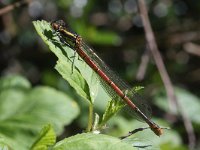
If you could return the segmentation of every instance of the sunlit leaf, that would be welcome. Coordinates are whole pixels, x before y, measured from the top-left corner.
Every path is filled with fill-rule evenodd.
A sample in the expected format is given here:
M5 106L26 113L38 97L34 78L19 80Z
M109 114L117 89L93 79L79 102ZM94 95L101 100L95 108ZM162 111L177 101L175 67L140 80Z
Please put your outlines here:
M123 150L132 150L136 149L132 147L132 145L126 143L121 141L120 139L106 135L101 134L97 134L85 133L86 134L81 134L68 138L65 139L57 143L53 149L54 150L76 150L80 149L80 150L84 149L85 150Z
M102 120L100 124L102 126L103 124L104 126L106 122L112 117L122 108L126 105L125 104L118 100L112 100L110 101L109 101L108 105L107 105L105 113L103 115Z
M53 32L49 22L43 21L34 21L33 23L38 33L44 41L49 47L52 52L58 57L58 60L56 66L57 71L61 74L64 79L68 81L71 86L76 90L76 92L90 103L93 103L95 97L96 97L98 89L98 80L96 77L95 73L84 61L77 57L73 57L75 56L74 50L71 49L67 46L61 43L59 38L55 35L53 35ZM72 63L74 60L74 64Z

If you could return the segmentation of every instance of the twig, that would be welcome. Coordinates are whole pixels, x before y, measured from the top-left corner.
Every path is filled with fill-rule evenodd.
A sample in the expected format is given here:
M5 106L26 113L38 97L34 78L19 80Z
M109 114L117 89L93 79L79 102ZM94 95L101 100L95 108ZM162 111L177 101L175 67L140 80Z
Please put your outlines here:
M184 43L183 47L185 51L191 54L198 56L200 56L200 46L189 42L185 44Z
M171 110L175 112L176 110L176 99L173 87L169 77L162 59L161 54L160 54L156 43L155 40L154 34L151 27L149 20L147 11L144 0L138 0L138 5L141 17L144 27L146 39L150 50L153 56L155 62L159 71L165 87L169 101L169 106Z
M169 34L170 36L166 38L169 39L168 42L170 45L174 45L181 44L192 41L198 41L200 38L200 33L199 29L195 29L194 31L182 31L177 33Z
M180 107L180 106L177 101L174 91L173 86L167 72L160 54L156 42L154 34L152 30L148 16L147 9L144 0L137 0L138 6L140 13L141 17L144 27L146 39L149 46L149 48L152 54L156 64L159 71L165 87L169 101L170 110L175 111L178 107L180 111L183 118L183 120L188 136L189 141L189 145L190 149L193 149L195 144L195 137L193 129L191 122L188 118L187 116Z
M141 62L139 66L139 68L137 72L136 79L139 80L143 80L145 75L149 60L149 51L146 49L141 58Z
M11 11L15 8L17 8L27 4L31 2L31 0L24 0L17 2L4 7L5 8L0 9L0 16Z
M184 108L183 110L179 104L178 103L178 107L181 113L183 118L183 122L186 129L186 131L188 135L189 145L189 149L192 150L194 149L196 141L196 136L195 138L194 130L192 124L187 115L184 111Z

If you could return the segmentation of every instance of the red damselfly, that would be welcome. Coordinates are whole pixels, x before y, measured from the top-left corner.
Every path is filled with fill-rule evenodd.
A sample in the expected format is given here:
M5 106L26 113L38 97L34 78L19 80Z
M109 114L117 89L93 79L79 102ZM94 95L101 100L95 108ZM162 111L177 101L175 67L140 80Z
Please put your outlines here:
M120 98L127 105L128 109L140 119L148 124L150 128L155 134L159 136L162 135L163 131L161 127L160 127L155 123L151 120L149 119L147 110L146 105L143 104L143 98L138 94L130 89L130 87L116 75L107 66L90 47L85 44L82 40L81 36L78 35L69 31L66 26L64 21L60 20L51 23L52 28L53 28L59 37L61 41L74 50L97 74L99 76L100 80L103 85L104 88L107 92L112 98Z

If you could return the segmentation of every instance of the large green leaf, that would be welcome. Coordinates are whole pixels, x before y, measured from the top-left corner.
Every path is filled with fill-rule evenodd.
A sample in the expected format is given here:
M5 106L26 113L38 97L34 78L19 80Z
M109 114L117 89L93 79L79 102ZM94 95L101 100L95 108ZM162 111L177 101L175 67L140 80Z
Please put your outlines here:
M84 61L77 57L73 57L75 56L74 50L71 49L67 46L61 43L60 39L56 36L54 35L51 27L49 22L44 21L34 21L33 23L38 33L44 41L49 47L52 52L58 57L58 60L55 69L61 74L64 79L68 81L71 86L76 90L76 92L90 103L93 103L95 97L96 97L98 89L98 80L96 77L95 73ZM74 64L72 63L74 60Z
M69 97L63 93L49 87L39 87L33 88L29 87L30 83L25 79L21 77L17 76L5 78L0 79L0 83L4 83L5 86L0 85L1 86L0 95L0 137L3 137L8 143L8 144L17 149L22 150L27 148L33 142L35 135L37 135L43 125L48 123L52 124L57 134L60 134L63 130L64 126L71 123L73 119L77 117L79 110L78 105ZM27 82L29 84L23 84Z
M65 139L59 142L54 146L53 150L123 150L132 150L136 149L131 145L121 141L120 139L109 136L108 135L98 134L85 133L83 134L75 135L75 136L68 138Z

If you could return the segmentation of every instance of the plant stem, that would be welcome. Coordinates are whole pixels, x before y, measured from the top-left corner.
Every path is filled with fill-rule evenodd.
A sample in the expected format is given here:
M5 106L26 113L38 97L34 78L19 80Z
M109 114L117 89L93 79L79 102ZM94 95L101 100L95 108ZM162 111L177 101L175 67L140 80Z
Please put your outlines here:
M91 102L89 105L89 110L88 121L88 125L86 131L89 132L90 132L92 128L93 118L93 105Z

